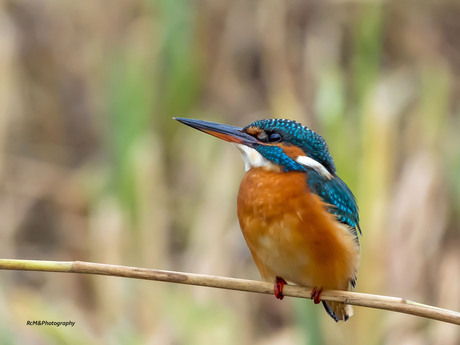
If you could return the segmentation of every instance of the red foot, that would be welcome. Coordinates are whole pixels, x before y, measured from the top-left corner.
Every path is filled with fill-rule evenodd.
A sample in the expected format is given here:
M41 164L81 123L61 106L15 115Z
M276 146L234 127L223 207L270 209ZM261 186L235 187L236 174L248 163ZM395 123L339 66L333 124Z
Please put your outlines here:
M274 284L274 293L276 298L282 300L284 297L283 293L283 288L287 283L284 279L280 277L276 277L276 280Z
M311 294L311 298L312 298L315 304L319 304L321 300L321 294L323 290L323 288L318 289L317 287L314 287Z

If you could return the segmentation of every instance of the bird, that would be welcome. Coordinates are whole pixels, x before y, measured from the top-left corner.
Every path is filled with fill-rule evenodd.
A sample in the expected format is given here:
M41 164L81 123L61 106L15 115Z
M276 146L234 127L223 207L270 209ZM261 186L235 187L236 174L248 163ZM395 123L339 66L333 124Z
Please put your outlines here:
M323 289L346 290L355 290L357 269L360 258L360 247L358 233L362 236L356 199L350 189L337 174L336 167L323 137L307 127L295 121L286 119L270 119L258 120L244 127L231 126L202 120L174 117L179 122L233 144L240 150L245 164L245 173L241 182L237 199L237 214L241 230L263 280L273 283L275 298L283 299L283 287L289 283L312 288L311 297L315 304L322 303L327 313L336 321L347 321L353 314L353 308L345 303L320 300Z

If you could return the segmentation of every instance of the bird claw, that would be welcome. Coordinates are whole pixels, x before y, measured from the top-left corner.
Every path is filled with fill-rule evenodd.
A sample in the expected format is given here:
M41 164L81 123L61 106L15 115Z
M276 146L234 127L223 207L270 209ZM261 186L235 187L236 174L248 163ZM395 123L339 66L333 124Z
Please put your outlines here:
M274 293L276 298L281 300L284 298L283 291L284 285L288 284L287 283L284 279L280 277L276 277L276 280L274 284Z
M314 287L311 294L311 300L312 298L315 304L319 304L321 300L321 294L323 290L323 288L318 289L317 287Z

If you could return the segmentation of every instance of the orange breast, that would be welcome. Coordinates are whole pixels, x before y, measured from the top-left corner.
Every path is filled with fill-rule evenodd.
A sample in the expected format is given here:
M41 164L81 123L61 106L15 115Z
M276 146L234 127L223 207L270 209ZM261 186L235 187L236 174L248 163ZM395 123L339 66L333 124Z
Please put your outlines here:
M271 282L278 276L299 285L337 289L347 289L349 280L354 276L359 256L359 251L351 234L326 211L325 205L317 195L310 193L305 174L300 172L279 173L261 168L248 170L242 181L238 197L238 217L244 236L263 279Z

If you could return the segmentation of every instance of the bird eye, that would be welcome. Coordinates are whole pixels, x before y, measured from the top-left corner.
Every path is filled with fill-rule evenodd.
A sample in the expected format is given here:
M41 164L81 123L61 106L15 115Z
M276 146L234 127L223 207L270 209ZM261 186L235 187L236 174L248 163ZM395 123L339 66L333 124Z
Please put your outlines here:
M276 132L270 132L262 131L257 134L257 139L262 142L278 142L282 141L282 135Z
M270 142L277 142L281 141L282 138L280 134L276 132L274 132L269 135L268 140Z

